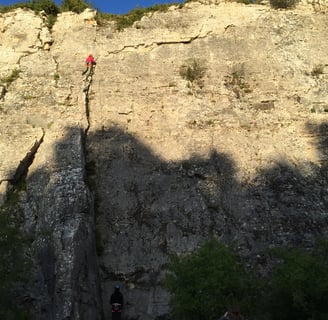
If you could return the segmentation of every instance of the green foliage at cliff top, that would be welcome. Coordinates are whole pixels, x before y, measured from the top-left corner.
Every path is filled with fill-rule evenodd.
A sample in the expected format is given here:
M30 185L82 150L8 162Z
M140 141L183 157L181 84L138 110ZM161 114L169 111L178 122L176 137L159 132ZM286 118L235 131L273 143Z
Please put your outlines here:
M4 13L13 10L17 8L28 8L33 10L37 12L44 11L49 15L56 16L59 12L68 11L72 11L77 13L81 13L87 8L92 8L91 4L86 1L82 0L62 0L61 6L57 6L52 0L30 0L26 2L19 2L16 4L8 6L0 6L0 12ZM182 7L183 4L177 3L173 3L169 4L158 4L150 7L144 8L137 8L123 15L104 13L98 12L98 23L103 24L109 20L115 21L117 26L117 30L122 30L127 27L131 26L135 21L139 21L145 14L152 12L161 11L165 11L172 5L176 5ZM193 0L185 0L185 3L192 1Z
M48 14L51 15L57 15L60 11L59 7L51 0L29 0L31 1L23 2L18 2L15 4L7 6L4 6L0 5L0 11L1 13L5 13L13 10L19 8L25 8L33 10L37 12L44 11Z
M3 12L8 12L17 8L26 8L31 9L38 12L43 11L50 15L56 15L60 12L67 11L72 11L77 13L81 13L87 8L92 6L83 0L63 0L60 7L56 5L54 1L50 0L30 0L25 2L19 2L15 4L7 6L0 6L0 12L5 13Z
M176 3L173 3L169 4L160 4L145 8L137 8L123 15L110 14L104 13L99 13L98 16L98 21L101 25L104 21L110 20L116 22L116 26L117 30L121 31L126 28L132 26L134 22L139 21L140 21L143 16L149 13L156 12L163 12L167 11L170 6L175 5L182 6L182 4Z

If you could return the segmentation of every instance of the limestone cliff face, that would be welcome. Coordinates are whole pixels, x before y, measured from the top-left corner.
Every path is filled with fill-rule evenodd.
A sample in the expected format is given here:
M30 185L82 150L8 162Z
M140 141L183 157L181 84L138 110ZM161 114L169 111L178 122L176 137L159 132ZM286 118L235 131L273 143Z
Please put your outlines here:
M0 50L4 58L1 63L1 77L4 90L0 107L1 111L1 186L8 188L25 178L27 186L26 191L21 193L25 215L25 231L32 235L35 267L31 276L31 282L25 299L35 312L35 319L102 319L102 312L95 244L95 221L93 197L85 182L85 154L84 143L88 125L86 114L87 100L87 92L82 92L85 85L81 80L81 70L84 52L75 60L73 50L53 44L56 34L48 34L42 17L35 16L31 11L18 10L0 17L0 28L2 33ZM80 15L76 20L83 27L84 16ZM13 81L8 80L18 73L19 77ZM48 50L52 43L52 51ZM60 35L57 41L60 45ZM70 54L70 59L65 58Z
M4 199L7 190L21 179L26 179L27 190L21 193L25 216L24 230L34 236L35 267L26 299L39 319L110 319L109 297L115 282L120 281L126 302L125 319L154 319L169 313L168 293L160 286L171 254L192 251L213 235L228 243L235 240L244 259L264 272L270 262L264 252L266 248L283 244L310 246L317 235L327 235L327 151L328 69L326 31L328 26L326 2L302 3L294 10L273 10L268 6L202 1L189 3L182 8L171 7L168 12L149 15L122 32L117 32L112 25L99 27L94 24L94 12L60 14L51 32L45 27L45 18L30 11L19 10L0 16L0 52L3 59L0 63L0 199ZM91 51L97 59L96 71L90 81L82 80L83 60ZM188 69L194 72L194 78L183 72Z

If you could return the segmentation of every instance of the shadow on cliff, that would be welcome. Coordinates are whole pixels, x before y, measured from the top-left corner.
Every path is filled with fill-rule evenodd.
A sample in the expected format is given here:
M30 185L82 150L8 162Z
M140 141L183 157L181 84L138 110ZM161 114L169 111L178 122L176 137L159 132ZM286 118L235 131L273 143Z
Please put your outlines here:
M260 169L259 174L247 184L238 182L236 175L234 160L214 149L208 158L195 157L181 161L165 162L135 137L114 126L107 130L95 132L87 137L87 147L89 174L89 181L96 194L97 222L97 245L103 294L103 301L108 301L115 281L121 281L127 297L127 309L125 319L147 318L148 306L152 304L152 317L156 318L168 311L164 292L161 299L158 293L161 280L168 263L170 254L192 251L213 236L221 239L227 244L235 243L241 256L264 273L269 259L266 250L270 247L284 245L311 247L316 237L327 235L328 227L327 211L328 197L326 193L327 177L327 166L325 161L319 166L312 163L292 164L286 159L282 159L270 168ZM327 124L317 126L308 124L308 133L318 137L317 146L324 155L328 151ZM104 308L106 319L110 314L109 303L105 303ZM141 296L145 305L140 306Z
M85 183L84 156L84 132L79 128L71 128L63 133L63 139L51 146L51 139L45 135L44 144L40 147L32 165L28 171L26 179L26 195L24 207L25 221L24 229L33 239L32 248L34 267L32 271L31 279L25 301L32 309L36 319L76 319L93 320L102 319L102 311L95 246L95 220L92 196Z
M137 138L117 127L90 133L85 142L80 128L70 128L59 143L53 146L54 155L50 165L28 173L25 212L27 222L25 228L35 234L36 268L29 300L39 315L36 319L78 318L94 320L103 318L101 305L103 300L104 319L110 319L109 298L115 282L120 281L126 300L125 319L154 319L168 313L168 295L160 284L172 253L185 253L193 250L212 237L218 237L228 244L235 243L243 259L264 272L268 263L267 248L282 245L311 247L316 237L327 235L328 227L327 164L325 159L320 167L312 163L292 164L285 158L270 168L263 168L247 185L236 180L236 169L234 160L214 149L208 158L194 157L181 161L164 161ZM315 125L309 124L307 130L309 134L318 137L317 144L318 153L326 159L328 147L328 124ZM93 206L96 210L97 224L95 229ZM83 162L86 143L87 163ZM102 298L99 297L99 281L102 289ZM92 191L95 201L87 188L85 181Z

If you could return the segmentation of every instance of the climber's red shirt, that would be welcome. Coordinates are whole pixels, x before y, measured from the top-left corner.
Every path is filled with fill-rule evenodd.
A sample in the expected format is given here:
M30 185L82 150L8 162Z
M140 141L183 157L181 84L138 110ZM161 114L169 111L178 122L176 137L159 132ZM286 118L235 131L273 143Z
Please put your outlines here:
M87 65L91 65L95 63L95 60L93 56L88 56L85 61Z

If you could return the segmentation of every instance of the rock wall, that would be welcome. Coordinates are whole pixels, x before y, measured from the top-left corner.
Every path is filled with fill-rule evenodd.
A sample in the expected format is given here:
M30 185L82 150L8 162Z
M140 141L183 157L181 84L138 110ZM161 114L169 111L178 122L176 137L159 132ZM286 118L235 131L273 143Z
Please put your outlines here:
M66 60L65 46L58 52L54 44L51 51L47 44L55 42L45 25L44 19L27 10L17 10L0 17L0 28L2 33L0 51L3 57L9 57L1 62L1 83L5 90L0 106L1 126L1 187L10 188L22 180L26 181L26 190L21 192L25 218L24 231L33 238L34 266L24 299L35 314L35 319L102 319L102 311L95 244L95 221L93 197L85 182L85 137L88 128L87 109L87 100L88 92L83 90L88 84L82 82L81 75L84 53L80 53L79 59L74 63L73 59ZM78 18L83 27L84 16L80 15ZM1 190L1 195L4 202L6 190ZM44 40L43 35L48 32L49 36Z
M264 272L269 262L265 252L268 247L287 244L309 246L317 235L327 235L327 197L322 198L326 177L326 133L327 80L326 57L317 53L326 51L326 44L320 40L327 16L314 12L311 5L291 11L272 10L266 6L247 6L236 4L203 5L198 3L191 3L183 9L146 17L133 28L121 33L111 33L101 29L94 45L99 58L92 88L94 93L90 102L90 128L87 141L89 153L88 159L95 164L95 179L97 187L97 225L100 235L101 254L99 258L103 290L103 302L108 301L114 281L121 281L129 303L125 315L133 318L152 319L168 312L167 296L160 285L170 254L192 251L213 235L228 243L234 241L238 244L241 255L251 263L255 261L259 269ZM193 66L193 61L206 70L203 79L190 83L180 75L182 66ZM109 305L104 304L105 315L109 315ZM317 66L322 66L322 72L315 73Z
M188 3L182 8L172 6L169 11L150 14L124 31L118 33L111 22L108 26L96 26L92 10L82 14L62 13L49 34L43 18L21 9L0 17L0 53L9 60L0 62L2 97L0 104L0 198L5 199L5 190L23 178L27 183L27 190L22 192L26 221L24 230L34 236L35 268L27 300L39 319L110 319L109 299L114 283L120 282L125 299L124 319L153 319L164 317L169 311L169 295L161 285L171 254L192 251L214 235L227 243L236 242L242 257L264 274L270 264L265 248L287 244L310 247L317 236L327 236L327 137L328 83L325 32L328 22L323 1L320 8L304 2L293 10L274 10L266 5L248 5L211 1ZM92 51L98 63L93 78L87 83L81 76L85 56ZM20 72L13 81L4 80L16 69ZM185 73L188 68L195 73L194 79Z
M300 3L300 5L304 4L305 6L310 5L312 6L315 12L326 13L328 12L328 4L327 0L301 0Z

